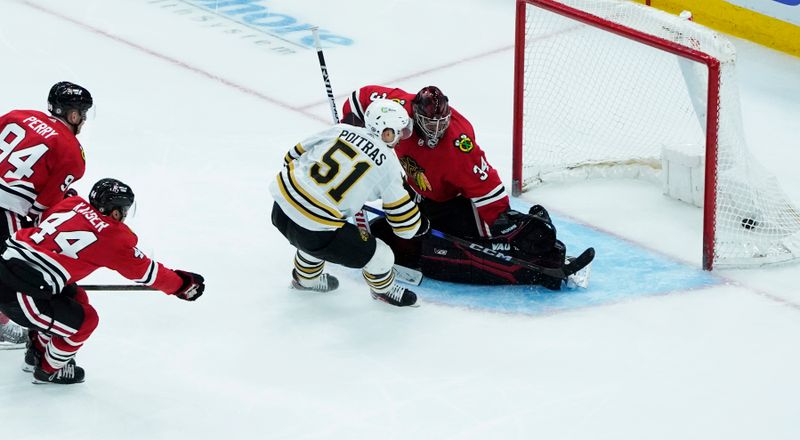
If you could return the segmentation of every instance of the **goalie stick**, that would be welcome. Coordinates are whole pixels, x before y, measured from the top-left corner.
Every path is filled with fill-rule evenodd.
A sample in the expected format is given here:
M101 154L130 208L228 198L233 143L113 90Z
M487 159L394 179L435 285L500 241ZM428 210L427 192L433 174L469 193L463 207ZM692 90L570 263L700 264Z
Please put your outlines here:
M448 234L432 229L431 234L439 238L468 247L473 250L480 252L488 258L512 263L551 277L567 280L572 275L576 273L591 263L595 255L594 247L588 248L578 256L571 259L559 268L554 268L537 265L528 261L520 259L486 247L468 240ZM371 206L365 205L362 209L375 214L385 216L384 212Z
M340 122L333 93L325 60L319 37L319 28L315 26L311 28L322 76L326 90L328 100L330 107L332 118L336 125ZM370 231L366 216L363 210L359 210L354 216L355 225L360 229L369 233Z

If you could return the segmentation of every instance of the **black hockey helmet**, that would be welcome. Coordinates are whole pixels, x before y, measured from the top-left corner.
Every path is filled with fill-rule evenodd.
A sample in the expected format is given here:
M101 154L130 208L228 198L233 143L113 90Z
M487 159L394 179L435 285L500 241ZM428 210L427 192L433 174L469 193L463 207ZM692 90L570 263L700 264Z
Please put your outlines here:
M88 90L76 84L65 81L54 84L51 88L48 97L48 110L55 116L64 118L69 110L78 110L85 119L86 112L93 106L93 98Z
M102 214L106 215L110 215L113 210L118 209L122 215L124 219L127 215L128 209L134 204L134 194L130 187L117 179L109 178L104 178L94 184L89 195L89 203Z
M412 109L414 114L415 128L420 136L426 138L428 147L435 147L446 131L449 126L451 115L448 98L437 86L428 86L421 89L412 100Z

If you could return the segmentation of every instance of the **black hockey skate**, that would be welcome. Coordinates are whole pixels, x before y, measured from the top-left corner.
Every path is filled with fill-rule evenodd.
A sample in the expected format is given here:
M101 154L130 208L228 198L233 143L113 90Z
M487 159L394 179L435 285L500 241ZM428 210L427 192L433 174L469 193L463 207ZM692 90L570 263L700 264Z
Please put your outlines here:
M337 278L327 273L322 274L316 278L309 280L298 277L296 270L292 270L292 282L291 284L294 289L307 291L324 292L330 292L338 288L339 282Z
M24 363L22 367L22 371L29 373L33 373L35 370L41 363L42 354L37 350L35 349L33 339L32 339L27 343L27 347L24 358Z
M43 369L36 367L33 373L33 384L56 384L65 385L79 383L83 382L85 377L84 369L76 365L73 359L54 373L46 373Z
M391 305L400 307L415 306L417 299L417 295L413 292L395 283L389 291L382 293L376 292L371 290L371 294L373 299L385 302Z
M24 348L27 340L27 329L11 321L10 321L5 324L0 324L0 350L5 350L20 349Z

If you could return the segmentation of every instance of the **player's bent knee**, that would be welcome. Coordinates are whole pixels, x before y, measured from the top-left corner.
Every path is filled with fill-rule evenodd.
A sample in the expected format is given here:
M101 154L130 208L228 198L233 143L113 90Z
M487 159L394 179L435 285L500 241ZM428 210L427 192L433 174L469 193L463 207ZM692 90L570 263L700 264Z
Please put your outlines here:
M78 330L70 339L71 339L77 342L84 342L92 334L99 324L99 317L95 308L89 304L81 304L83 311L83 320Z
M372 257L364 267L363 270L368 273L375 274L381 274L389 272L391 270L394 263L394 254L390 247L381 239L376 239L376 247L375 252Z

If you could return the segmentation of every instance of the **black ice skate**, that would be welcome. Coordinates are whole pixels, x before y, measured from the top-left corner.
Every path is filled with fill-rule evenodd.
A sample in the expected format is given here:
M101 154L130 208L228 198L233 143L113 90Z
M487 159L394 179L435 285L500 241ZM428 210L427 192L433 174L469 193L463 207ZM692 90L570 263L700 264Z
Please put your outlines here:
M395 284L389 291L382 293L371 291L373 299L382 301L392 305L402 307L416 305L417 297L415 293L397 284Z
M25 353L24 359L24 363L22 367L23 372L32 373L41 363L42 354L35 348L33 340L30 340L27 344L27 349Z
M11 321L10 321L5 324L0 324L0 350L23 349L27 341L27 329Z
M330 292L338 288L339 282L337 278L327 273L324 273L317 277L310 280L302 278L298 276L296 270L292 270L292 287L299 290L322 292Z
M79 383L83 382L85 377L84 369L76 365L75 361L71 359L68 363L54 373L48 373L39 367L36 367L33 373L33 384L58 384L63 385Z

